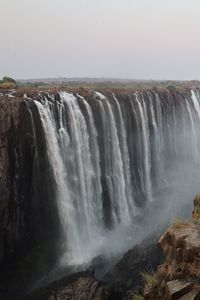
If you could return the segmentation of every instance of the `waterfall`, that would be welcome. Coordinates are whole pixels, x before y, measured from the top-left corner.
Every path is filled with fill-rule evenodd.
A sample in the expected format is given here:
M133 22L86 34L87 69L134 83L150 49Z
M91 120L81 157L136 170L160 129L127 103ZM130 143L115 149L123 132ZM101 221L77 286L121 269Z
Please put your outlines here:
M135 226L135 217L142 212L142 207L147 207L160 196L164 197L165 189L172 190L173 178L184 180L188 164L194 166L194 162L199 163L200 140L199 136L200 122L200 95L198 90L191 90L189 97L180 95L178 99L174 99L172 94L152 91L140 91L128 94L112 93L91 92L88 98L82 95L63 92L56 94L40 94L34 102L37 107L44 132L48 159L55 179L56 189L56 199L62 230L63 243L61 247L63 254L61 261L65 264L80 264L105 251L105 243L107 248L112 249L118 239L122 242L119 250L131 244L128 234ZM119 237L119 232L123 232L123 238ZM181 170L176 166L184 166Z
M188 112L191 125L191 135L192 147L193 157L194 161L199 161L199 153L197 143L197 135L196 131L193 117L192 113L191 108L187 99L186 100L186 105Z
M149 132L148 121L146 105L142 95L142 99L141 102L138 98L138 96L136 93L136 100L138 104L140 116L141 128L142 141L143 161L144 165L143 166L143 172L144 176L143 181L143 186L146 187L147 197L150 202L152 199L152 195L151 178L150 174L151 170L150 152L149 137Z
M47 147L47 154L49 158L49 162L52 167L57 185L57 197L58 207L62 225L63 225L63 229L68 238L70 242L67 246L69 250L69 256L75 248L77 253L80 251L79 244L78 230L77 225L75 221L75 209L72 202L70 200L70 195L67 183L66 173L61 154L59 147L58 139L55 126L48 102L47 103L47 99L44 106L39 102L35 100L35 104L37 105L45 132ZM70 259L74 259L71 256Z
M93 180L91 188L92 193L92 197L91 201L96 201L96 206L95 210L96 218L100 221L98 222L102 222L103 218L102 204L101 193L102 195L101 178L100 162L99 153L99 147L97 137L98 136L96 128L94 122L92 111L89 105L85 100L83 97L79 96L81 99L86 109L87 113L87 117L86 122L88 119L88 128L90 139L90 144L91 144L90 148L91 158L93 166L93 174L92 178Z
M109 153L106 153L106 161L105 170L106 174L105 174L107 185L109 190L109 194L112 204L111 206L112 220L115 223L119 222L128 223L131 221L131 217L129 209L128 202L126 195L126 190L125 175L123 167L122 155L119 143L119 139L118 135L115 121L113 111L109 102L102 94L101 97L102 101L100 105L101 105L101 110L105 133L104 135L106 139L105 144L108 149Z
M196 94L194 90L192 90L191 93L192 94L191 98L193 102L195 110L196 110L199 120L200 120L200 110L199 97L197 92Z
M117 120L119 120L119 136L123 165L124 174L125 178L125 191L129 209L133 217L135 215L137 210L134 204L133 191L133 189L131 185L130 168L130 160L128 151L127 140L126 130L122 114L121 108L119 102L114 93L113 92L113 97L115 101L117 108Z

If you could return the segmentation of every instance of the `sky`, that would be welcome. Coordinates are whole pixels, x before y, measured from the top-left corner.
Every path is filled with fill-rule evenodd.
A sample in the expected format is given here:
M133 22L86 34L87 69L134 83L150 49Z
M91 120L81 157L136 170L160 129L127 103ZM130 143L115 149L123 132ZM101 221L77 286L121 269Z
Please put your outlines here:
M200 80L200 0L61 0L0 0L0 77L7 75L17 79L61 77L75 77L147 79L153 79Z

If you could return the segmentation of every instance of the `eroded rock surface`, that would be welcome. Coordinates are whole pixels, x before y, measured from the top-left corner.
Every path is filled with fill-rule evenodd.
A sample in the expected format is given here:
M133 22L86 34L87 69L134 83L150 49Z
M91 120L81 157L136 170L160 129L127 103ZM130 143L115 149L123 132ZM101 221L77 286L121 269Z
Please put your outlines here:
M91 273L87 272L81 272L62 279L52 284L46 288L40 289L35 292L31 295L24 298L24 300L81 300L102 300L106 299L106 293L100 282L95 279Z
M145 291L145 299L158 299L167 300L180 299L184 300L200 299L200 222L200 196L199 194L195 197L194 202L193 219L185 222L180 220L175 221L173 225L165 232L158 242L159 247L161 248L165 256L165 262L158 267L156 274L157 283L148 290Z

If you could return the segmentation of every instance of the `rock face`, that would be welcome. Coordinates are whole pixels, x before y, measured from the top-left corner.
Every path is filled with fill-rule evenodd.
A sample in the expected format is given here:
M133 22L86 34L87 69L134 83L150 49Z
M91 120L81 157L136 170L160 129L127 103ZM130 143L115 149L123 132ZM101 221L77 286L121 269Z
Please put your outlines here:
M32 274L44 269L45 259L47 259L46 265L52 265L57 254L57 245L55 241L49 248L49 244L55 234L59 239L59 222L55 205L55 194L53 178L46 155L46 149L41 125L36 108L33 101L29 100L24 101L24 97L1 96L0 99L0 298L7 299L4 295L6 288L10 293L10 286L12 281L17 285L18 279L22 285L21 289L23 290L23 286L22 282ZM33 114L35 113L34 124L33 123ZM31 113L29 107L32 106Z
M88 272L81 272L62 279L52 284L47 288L43 288L36 291L32 294L22 300L79 300L93 300L91 299L102 300L107 299L105 291L100 283L93 276L93 275Z
M45 229L45 238L52 237L52 233L56 231L56 215L55 206L47 205L46 201L53 201L54 196L53 181L46 157L45 150L45 145L42 133L40 121L37 117L37 112L34 120L35 124L33 126L33 119L32 115L36 109L32 100L29 105L34 107L31 113L29 107L22 97L0 97L0 263L9 259L13 256L23 255L28 247L34 244L38 246L38 242L43 240L41 228ZM47 176L43 177L44 171Z
M22 204L24 197L19 195L20 175L21 170L19 164L20 156L20 152L19 150L21 141L19 133L20 121L19 114L21 101L12 100L12 98L5 98L1 97L0 106L0 196L1 194L0 203L0 262L7 256L15 251L15 241L21 239L24 234L24 230L23 226L25 221L23 215L20 211L24 203Z
M192 213L193 220L197 223L200 223L200 194L197 194L194 200L194 209Z
M153 236L143 241L140 245L137 245L131 249L126 253L124 255L117 263L104 277L105 283L112 283L113 287L116 291L123 290L121 291L130 290L142 290L143 286L143 279L142 275L147 269L150 265L152 270L155 270L157 266L162 260L163 256L160 250L156 245L155 239Z
M193 220L185 222L178 220L174 222L174 223L160 239L158 243L159 246L162 250L165 256L165 262L157 268L156 276L156 283L145 291L145 299L164 299L168 300L177 299L200 299L200 226L200 196L199 194L195 197L194 201Z

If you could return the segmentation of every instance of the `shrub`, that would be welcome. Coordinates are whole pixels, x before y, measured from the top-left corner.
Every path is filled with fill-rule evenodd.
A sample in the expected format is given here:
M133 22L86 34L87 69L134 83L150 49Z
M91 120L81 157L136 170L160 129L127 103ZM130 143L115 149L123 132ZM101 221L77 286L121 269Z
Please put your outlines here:
M2 83L12 83L16 84L16 82L13 78L5 76L2 78Z
M132 300L144 300L144 298L141 294L137 293L136 292L133 296Z
M167 89L171 91L175 91L176 90L176 86L171 84L172 85L168 85L167 88Z
M145 272L146 273L142 273L142 275L144 282L144 290L147 291L151 289L157 285L157 280L155 276L155 274L153 274Z

